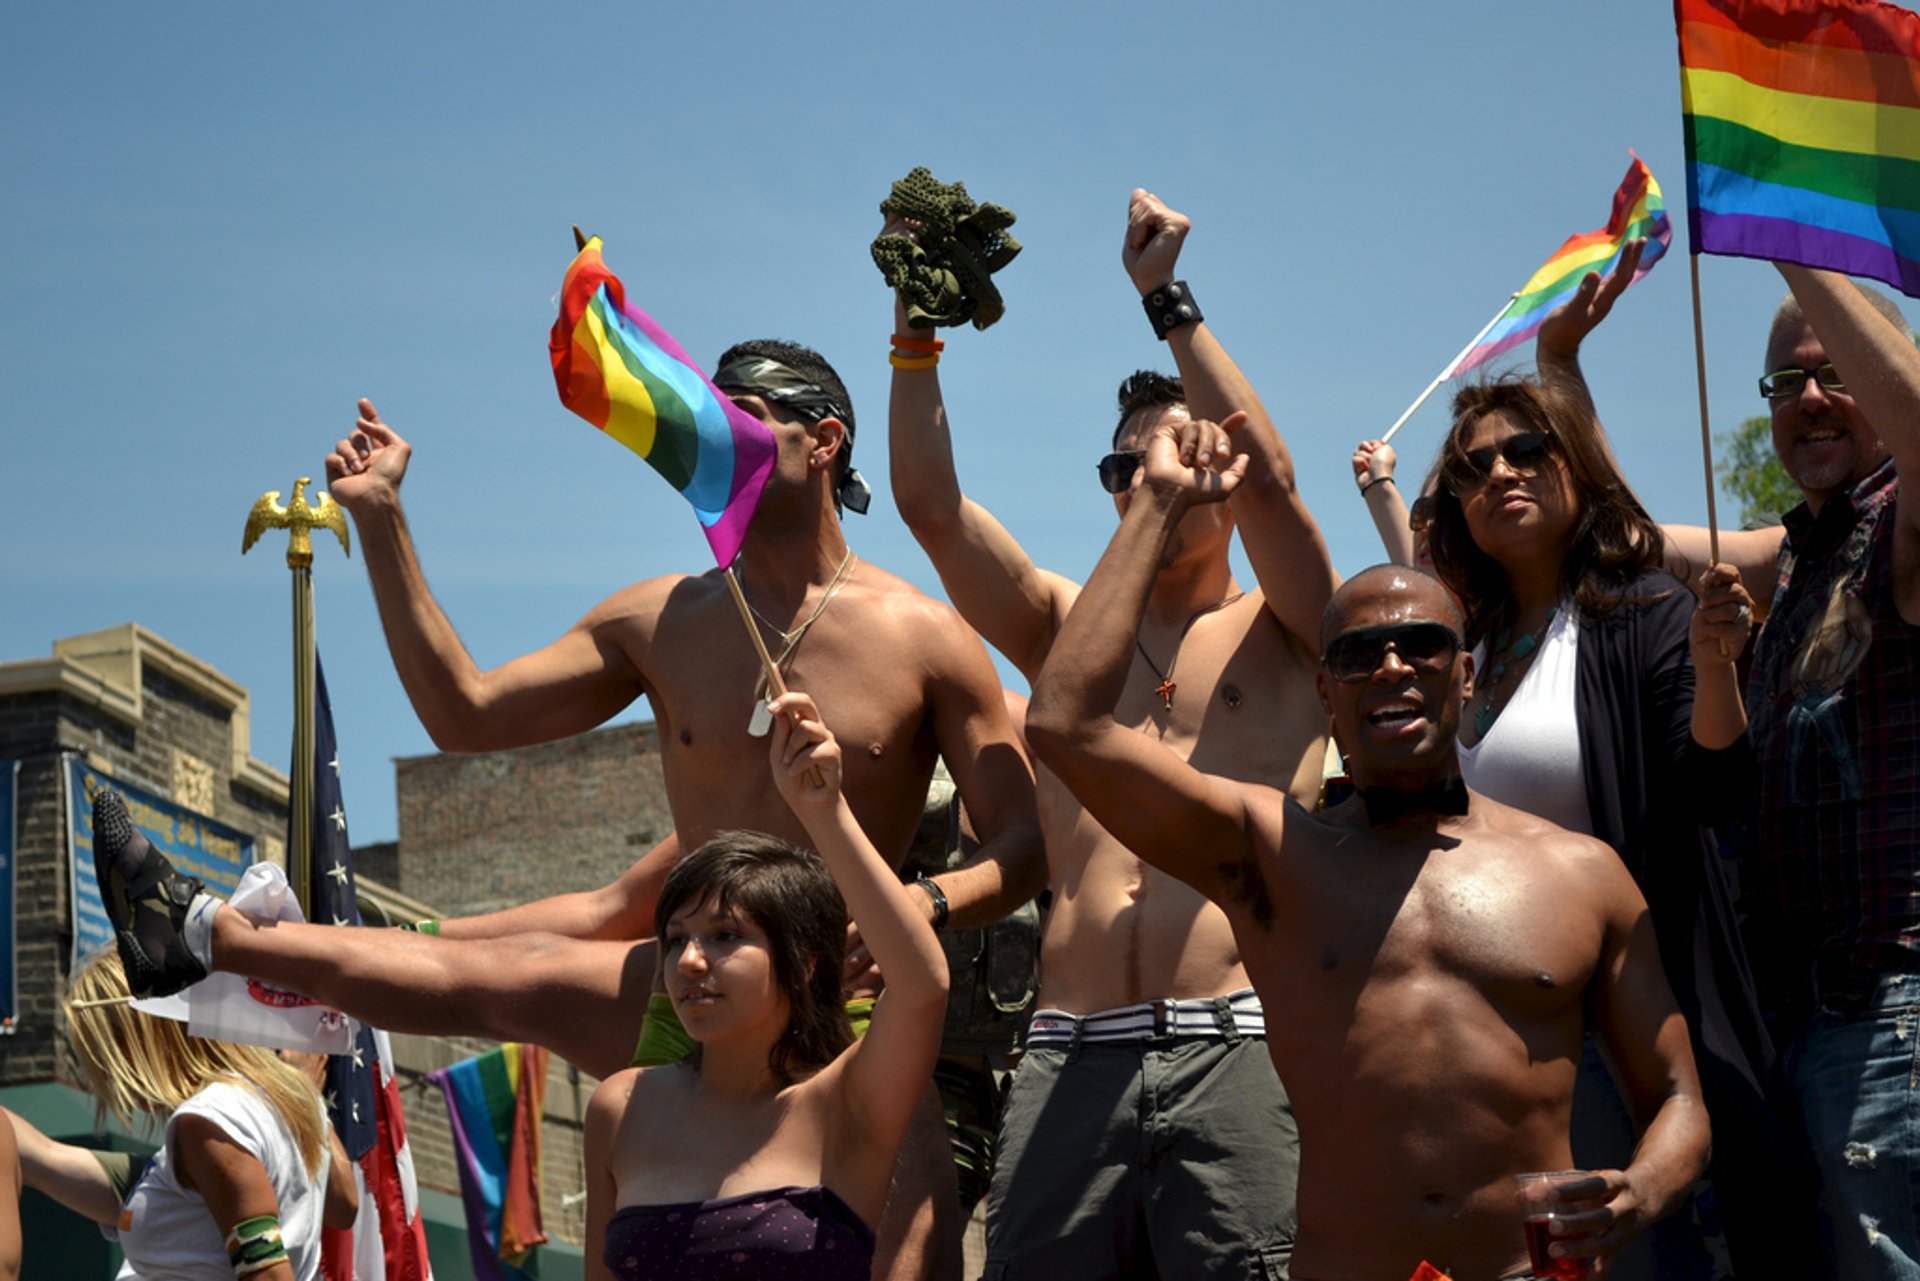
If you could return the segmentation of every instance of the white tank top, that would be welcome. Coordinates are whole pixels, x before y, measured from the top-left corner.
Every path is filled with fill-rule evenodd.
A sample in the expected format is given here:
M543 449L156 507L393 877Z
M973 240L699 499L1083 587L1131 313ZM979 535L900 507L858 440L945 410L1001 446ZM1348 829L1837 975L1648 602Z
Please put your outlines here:
M1577 712L1578 609L1571 602L1563 603L1543 639L1534 660L1486 735L1472 747L1459 746L1462 778L1473 790L1582 834L1592 835L1592 822L1584 778ZM1476 676L1485 671L1485 644L1474 650Z

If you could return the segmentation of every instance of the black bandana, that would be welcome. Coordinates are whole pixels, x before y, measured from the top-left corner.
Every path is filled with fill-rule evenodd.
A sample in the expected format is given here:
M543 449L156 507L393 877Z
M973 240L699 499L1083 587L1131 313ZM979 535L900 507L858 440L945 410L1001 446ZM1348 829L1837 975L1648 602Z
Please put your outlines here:
M1382 788L1369 789L1358 792L1366 807L1370 824L1380 826L1410 814L1431 814L1437 816L1463 816L1468 813L1469 793L1462 779L1457 775L1446 781L1414 792Z

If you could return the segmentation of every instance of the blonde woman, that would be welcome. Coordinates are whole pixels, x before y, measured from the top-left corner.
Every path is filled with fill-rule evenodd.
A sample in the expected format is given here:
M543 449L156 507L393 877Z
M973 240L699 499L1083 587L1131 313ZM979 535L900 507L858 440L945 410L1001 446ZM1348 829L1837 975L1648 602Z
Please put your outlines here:
M93 957L73 980L66 1007L72 1045L100 1110L131 1126L141 1114L164 1121L162 1145L130 1187L117 1186L113 1164L94 1151L51 1140L18 1117L9 1117L20 1156L23 1183L116 1230L127 1261L119 1276L147 1281L312 1281L319 1276L320 1227L350 1227L358 1210L351 1170L326 1120L314 1082L267 1049L188 1036L184 1023L140 1014L123 1002L129 991L119 958L110 952Z

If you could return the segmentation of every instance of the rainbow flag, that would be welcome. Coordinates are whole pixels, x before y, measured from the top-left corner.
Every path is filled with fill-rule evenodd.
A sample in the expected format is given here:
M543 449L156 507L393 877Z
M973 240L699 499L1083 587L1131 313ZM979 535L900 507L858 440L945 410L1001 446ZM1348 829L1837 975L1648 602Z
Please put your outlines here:
M561 404L642 457L693 506L720 567L733 563L774 462L775 446L771 431L717 390L681 347L644 312L627 301L623 285L601 260L601 239L592 237L568 267L562 287L560 313L550 335L550 354Z
M1861 0L1676 0L1688 184L1689 227L1693 251L1782 260L1878 279L1909 295L1920 296L1920 18L1906 8Z
M1474 345L1450 366L1441 379L1458 376L1530 339L1550 313L1572 295L1589 272L1610 273L1626 241L1637 237L1648 240L1631 285L1647 274L1669 246L1672 232L1660 188L1643 161L1635 155L1614 199L1608 222L1601 229L1569 238L1528 280L1508 307Z
M529 1275L520 1268L532 1248L547 1241L540 1215L540 1133L549 1052L539 1046L510 1043L427 1075L445 1094L468 1229L473 1271L483 1281L516 1281Z

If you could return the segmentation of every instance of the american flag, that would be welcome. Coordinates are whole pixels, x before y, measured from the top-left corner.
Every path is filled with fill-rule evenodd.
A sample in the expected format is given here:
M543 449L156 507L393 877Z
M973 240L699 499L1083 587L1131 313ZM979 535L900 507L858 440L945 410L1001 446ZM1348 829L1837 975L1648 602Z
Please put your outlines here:
M356 1167L361 1209L352 1230L325 1233L322 1268L326 1281L431 1281L432 1276L398 1087L386 1034L362 1025L351 1053L331 1057L325 1095L331 1119ZM337 743L324 674L316 654L312 860L312 882L308 899L311 920L338 926L361 926L341 785Z

